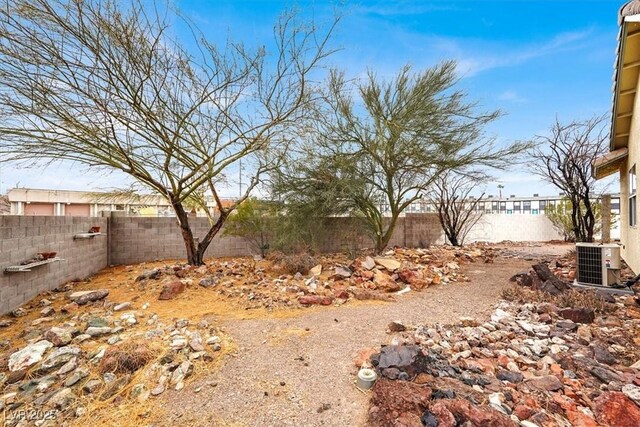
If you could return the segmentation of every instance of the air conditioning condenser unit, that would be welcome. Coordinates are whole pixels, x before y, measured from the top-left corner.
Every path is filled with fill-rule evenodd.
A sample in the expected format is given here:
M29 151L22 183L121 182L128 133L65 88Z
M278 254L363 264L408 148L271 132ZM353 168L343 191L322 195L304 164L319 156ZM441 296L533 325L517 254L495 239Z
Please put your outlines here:
M621 267L620 246L615 244L576 243L577 267L576 275L574 286L585 288L590 288L601 289L611 293L617 293L628 294L632 292L620 284L620 273Z

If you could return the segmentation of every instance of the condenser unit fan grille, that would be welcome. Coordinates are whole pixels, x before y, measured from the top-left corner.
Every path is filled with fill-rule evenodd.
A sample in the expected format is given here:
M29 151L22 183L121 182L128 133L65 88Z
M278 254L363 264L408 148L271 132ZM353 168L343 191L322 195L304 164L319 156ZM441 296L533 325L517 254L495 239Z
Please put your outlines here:
M602 251L600 247L596 246L576 246L578 263L577 274L577 281L581 283L599 285L603 285L602 272Z

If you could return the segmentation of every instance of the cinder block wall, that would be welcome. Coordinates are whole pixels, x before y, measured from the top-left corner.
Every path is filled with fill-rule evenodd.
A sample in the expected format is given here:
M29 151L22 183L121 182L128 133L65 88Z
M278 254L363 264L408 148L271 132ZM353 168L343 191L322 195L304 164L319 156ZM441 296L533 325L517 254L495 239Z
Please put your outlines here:
M43 291L52 289L69 280L88 277L103 269L107 264L108 241L106 236L97 236L91 239L73 240L75 234L86 232L93 226L100 226L103 233L107 232L107 218L35 216L0 216L0 314L10 311ZM57 256L65 260L35 267L29 272L4 273L4 267L18 264L35 256L39 252L57 252Z
M175 218L139 217L121 217L113 216L110 223L110 264L130 264L148 261L167 259L186 259L186 250L180 229ZM230 236L222 236L222 230L213 240L206 252L207 257L239 256L252 255L252 249L244 239ZM208 218L191 218L190 222L195 237L201 237L205 235L209 227Z

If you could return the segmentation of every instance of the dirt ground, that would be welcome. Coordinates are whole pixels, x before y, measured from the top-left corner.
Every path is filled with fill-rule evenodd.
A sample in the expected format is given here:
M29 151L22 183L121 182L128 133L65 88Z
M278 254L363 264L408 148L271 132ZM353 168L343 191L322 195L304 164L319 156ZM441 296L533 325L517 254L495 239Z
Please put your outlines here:
M454 323L462 316L486 318L513 274L528 268L534 259L561 254L571 248L566 245L546 245L512 247L506 257L497 257L492 264L474 263L465 265L463 272L471 281L431 287L421 292L410 292L399 297L396 303L370 302L308 311L288 318L216 319L237 346L236 353L228 357L221 369L206 377L196 379L184 391L164 393L162 405L166 412L166 425L279 426L364 426L369 397L354 386L355 368L354 361L359 351L387 341L386 329L389 322L398 320L405 324Z

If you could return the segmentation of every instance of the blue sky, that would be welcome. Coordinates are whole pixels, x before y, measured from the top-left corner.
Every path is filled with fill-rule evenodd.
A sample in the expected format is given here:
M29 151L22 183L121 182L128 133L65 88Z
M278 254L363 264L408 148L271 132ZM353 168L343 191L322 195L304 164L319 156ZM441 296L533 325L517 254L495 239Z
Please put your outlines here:
M623 1L506 1L477 1L346 1L339 9L344 16L332 40L333 47L341 49L329 59L329 65L343 69L352 77L359 77L370 68L382 76L392 76L403 64L410 63L418 70L446 59L459 60L460 86L488 109L499 108L506 114L488 129L503 143L545 133L556 117L564 121L606 113L610 110L612 75L617 33L617 12ZM210 39L222 41L229 37L255 46L269 42L273 24L284 9L295 5L305 18L313 18L321 25L330 21L336 2L308 2L220 0L175 0L179 7L196 22ZM1 174L2 190L14 186L68 189L97 189L115 186L122 178L116 174L106 177L90 173L70 171L67 167L53 167L41 172L21 171L3 164ZM503 193L524 196L534 193L556 194L557 190L543 183L520 165L514 165L513 170L498 175L497 181L488 188L489 193L497 194L496 186L499 180L506 187Z

